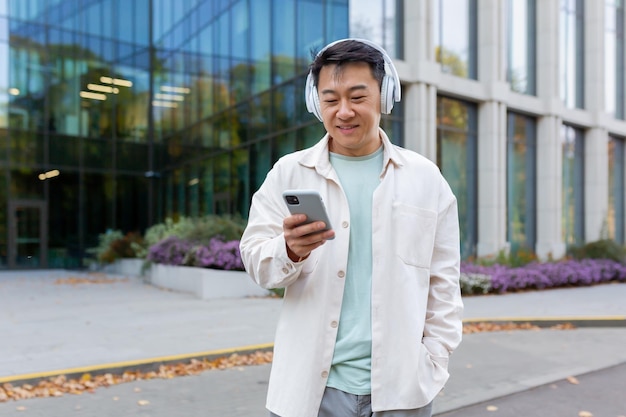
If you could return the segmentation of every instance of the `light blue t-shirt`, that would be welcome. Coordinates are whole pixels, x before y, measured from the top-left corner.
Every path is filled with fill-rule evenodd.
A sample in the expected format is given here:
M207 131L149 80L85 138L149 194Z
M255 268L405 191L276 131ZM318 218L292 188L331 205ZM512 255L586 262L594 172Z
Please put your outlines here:
M337 336L332 365L326 385L354 395L366 395L371 393L371 293L372 271L372 203L374 190L379 185L383 162L383 150L381 146L375 153L361 157L352 157L331 153L330 161L338 175L339 179L348 201L350 210L350 238L345 287Z

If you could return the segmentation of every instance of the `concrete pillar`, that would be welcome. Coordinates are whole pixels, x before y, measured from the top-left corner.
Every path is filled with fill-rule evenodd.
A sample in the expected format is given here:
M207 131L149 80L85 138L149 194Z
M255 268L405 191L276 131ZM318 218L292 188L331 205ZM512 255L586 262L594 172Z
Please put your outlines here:
M536 253L543 260L550 256L557 259L564 255L566 248L562 236L562 168L561 119L556 116L545 116L538 119L537 140L537 234Z
M585 178L584 182L585 192L585 241L590 242L609 236L602 236L602 232L606 229L606 223L608 215L608 133L602 125L605 121L603 116L605 107L605 59L604 38L605 34L604 5L593 0L585 0L585 108L594 115L594 127L586 131L585 138Z
M560 0L543 0L537 2L537 95L541 100L544 107L543 111L544 115L537 120L537 240L535 250L540 258L545 259L549 256L560 259L565 253L565 246L562 235L562 173L561 114L563 106L559 94L560 81L559 76L559 12Z
M434 2L430 0L416 2L410 1L404 3L404 25L405 61L411 69L409 79L405 81L403 91L403 101L405 120L405 148L416 151L436 163L436 134L437 90L436 86L439 69L434 59L433 20L433 12Z
M478 124L478 232L477 253L479 257L496 255L502 250L508 250L506 239L506 107L504 100L508 91L505 72L505 52L504 3L497 0L486 0L478 2L478 51L478 80L487 86L487 99L479 105Z
M604 238L608 238L608 235L602 235L607 232L608 210L608 199L609 195L608 184L608 135L605 129L599 128L592 128L586 132L585 139L585 178L584 182L585 194L585 241L592 242Z
M480 105L479 110L478 159L478 182L479 186L478 201L478 236L477 253L478 257L497 255L500 250L508 250L508 245L506 241L506 106L502 103L494 101L489 101Z
M435 87L422 82L419 82L405 86L403 100L405 111L405 124L404 129L405 147L421 154L436 163L437 152L436 129L437 92Z

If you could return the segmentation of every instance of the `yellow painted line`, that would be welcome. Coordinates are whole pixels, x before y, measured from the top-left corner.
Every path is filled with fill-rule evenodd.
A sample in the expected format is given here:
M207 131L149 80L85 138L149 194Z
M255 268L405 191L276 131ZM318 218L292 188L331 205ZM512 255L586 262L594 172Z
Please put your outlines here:
M626 320L626 316L561 316L547 317L544 316L540 317L495 317L473 318L463 320L464 323L489 322L497 321L498 322L507 321L511 322L528 321L526 322L533 321L537 322L540 321L615 321Z
M133 367L153 363L179 361L200 357L219 356L246 351L255 351L273 348L273 343L262 344L216 350L184 354L165 356L139 360L118 362L89 366L50 371L10 376L6 377L0 377L0 384L14 381L23 380L37 379L61 375L85 373L109 369Z

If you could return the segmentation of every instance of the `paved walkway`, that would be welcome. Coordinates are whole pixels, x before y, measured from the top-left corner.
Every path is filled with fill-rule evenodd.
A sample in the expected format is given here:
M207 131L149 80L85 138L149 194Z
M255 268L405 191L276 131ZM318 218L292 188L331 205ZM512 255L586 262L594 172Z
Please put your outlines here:
M196 355L218 355L226 351L265 348L271 346L281 301L275 298L251 298L220 300L200 300L190 295L161 290L146 284L140 278L54 270L52 271L0 272L0 383L65 372L81 372L86 369L117 368ZM599 286L491 296L465 297L465 320L489 319L576 322L578 329L565 331L553 330L482 333L466 335L461 346L450 360L452 378L436 403L435 412L440 413L569 377L626 363L626 284L608 284ZM147 392L154 392L154 403L161 404L151 416L197 415L240 417L266 416L263 405L269 365L217 372L206 372L199 376L168 381L144 381L138 384ZM48 416L51 402L64 411L54 415L67 415L65 408L84 402L82 415L90 415L88 403L117 390L129 390L128 386L118 386L86 396L28 400L28 406L35 411L40 406L43 414ZM122 411L123 401L115 404L110 414L104 412L101 405L94 407L94 415L146 415L132 413L138 406L131 400L129 411ZM16 409L15 402L0 404L0 416Z

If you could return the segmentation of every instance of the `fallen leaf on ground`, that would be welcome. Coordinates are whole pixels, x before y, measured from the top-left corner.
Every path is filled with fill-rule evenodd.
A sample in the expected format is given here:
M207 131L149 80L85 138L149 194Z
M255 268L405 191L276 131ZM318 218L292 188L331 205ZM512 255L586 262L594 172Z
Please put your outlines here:
M257 351L249 354L233 354L229 356L212 359L193 359L188 362L161 365L158 370L149 372L133 371L127 371L121 374L115 374L108 373L100 375L84 374L77 379L69 379L64 375L56 376L40 381L35 385L25 384L21 386L14 386L8 383L0 385L0 403L12 400L17 401L31 398L52 397L58 397L68 394L80 395L85 392L93 392L98 388L141 380L165 379L198 374L205 371L235 368L241 370L246 366L260 365L271 363L273 358L273 351ZM463 333L473 333L518 330L541 330L541 328L530 323L500 323L479 322L475 323L465 323L463 327ZM574 329L573 325L565 323L552 328L564 329ZM99 278L95 279L89 279L89 283L100 282L106 282ZM136 388L134 392L140 392L141 388ZM118 401L119 397L113 397L114 401ZM126 281L129 279L119 280L115 281ZM473 367L469 363L468 368Z
M493 405L491 405L486 407L487 411L491 411L491 412L499 410L498 409L498 407Z
M472 322L463 324L463 333L466 334L486 332L506 331L517 330L541 330L541 327L528 322L517 323L519 322L498 323L485 321L486 322ZM551 327L548 329L557 330L571 330L576 328L572 323L562 323Z
M578 417L593 417L593 414L591 412L587 411L580 411L578 415L580 416Z
M21 386L14 386L10 383L0 384L0 403L15 400L13 401L42 397L58 397L67 394L81 395L85 392L94 392L96 388L106 387L123 383L143 380L160 379L170 379L176 377L201 374L201 372L213 370L223 370L232 368L241 369L246 366L259 365L271 363L273 358L273 351L259 351L248 354L233 354L229 356L212 359L193 359L188 362L161 365L158 370L146 372L138 371L127 371L119 375L110 374L82 376L75 379L69 379L64 375L57 376L42 380L35 384L25 384ZM134 392L141 392L141 388L135 387ZM119 397L113 397L114 401L118 401Z
M572 384L577 385L579 384L579 382L577 378L572 376L570 376L566 378L568 382Z
M147 400L139 400L138 403L138 405L143 406L148 405L151 403Z
M92 278L80 277L76 277L60 278L55 280L54 283L56 285L65 285L94 284L110 284L122 282L127 282L130 280L127 278L122 279L116 278L109 278L105 276L96 276Z

